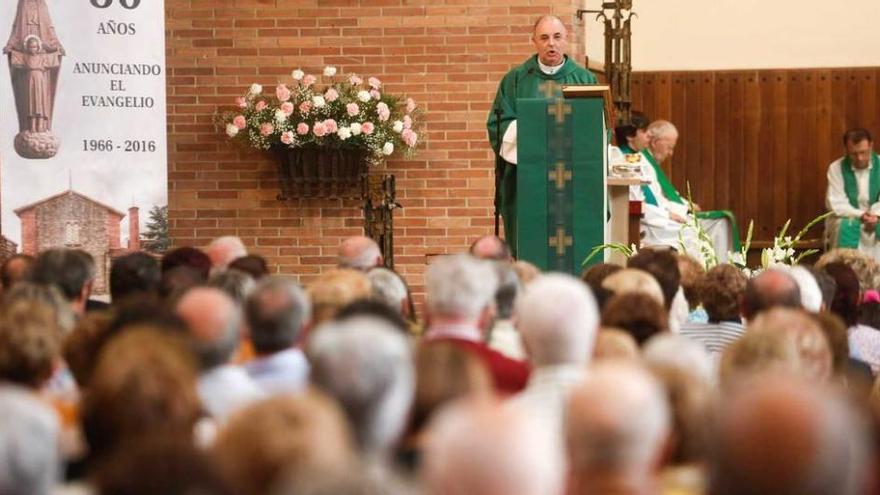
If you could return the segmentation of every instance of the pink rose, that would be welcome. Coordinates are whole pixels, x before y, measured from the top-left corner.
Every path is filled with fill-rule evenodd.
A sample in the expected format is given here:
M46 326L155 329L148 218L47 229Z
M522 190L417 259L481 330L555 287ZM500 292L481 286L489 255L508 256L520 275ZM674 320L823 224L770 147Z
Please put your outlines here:
M375 128L374 124L371 122L364 122L361 126L361 130L363 134L367 135L371 135L374 132Z
M260 112L264 110L268 107L268 105L264 100L260 100L255 106L255 111Z
M308 124L302 122L297 125L296 130L299 135L304 135L308 133L309 132L309 128Z
M294 136L293 132L289 131L284 131L281 135L280 139L282 143L289 145L294 142Z
M377 111L378 117L380 122L386 122L390 117L390 109L387 104L383 102L379 102L377 105Z
M381 99L381 95L379 91L374 89L372 90L370 90L369 95L370 93L371 97L377 100Z
M294 107L293 103L290 102L290 101L286 101L280 105L280 109L287 115L289 116L293 113Z
M354 86L358 86L362 84L363 82L362 78L359 77L355 75L351 75L349 78L349 82Z
M339 98L339 93L333 88L329 88L325 93L324 97L327 102L332 102Z
M338 129L338 125L336 121L333 119L328 119L323 122L323 123L326 128L327 132L327 133L331 134L336 133Z
M310 112L312 105L311 101L305 100L307 101L303 101L299 106L300 113L307 114Z
M412 126L412 120L410 116L409 115L405 115L403 119L404 129L410 129Z
M237 115L233 120L233 124L239 129L245 129L246 125L246 118L242 115Z
M402 139L407 145L411 147L415 146L417 139L417 134L411 129L405 129L401 134Z
M415 101L411 98L407 98L406 101L406 111L407 113L411 113L415 110L416 106Z
M260 127L260 134L265 137L271 135L274 131L275 130L274 126L270 123L263 123Z
M359 106L355 103L350 103L346 105L347 112L349 116L356 116L360 111Z
M316 82L316 77L312 75L307 75L303 78L302 83L305 87L309 87L310 86Z
M291 92L285 84L281 84L276 87L276 96L279 101L285 102L289 100L291 96Z
M236 106L240 108L247 108L247 100L243 97L236 97L235 100Z
M312 130L315 136L318 137L322 137L326 135L327 133L327 129L324 123L322 122L316 122L313 126Z
M374 89L379 89L381 86L381 81L378 79L374 77L370 77L368 80L368 84Z

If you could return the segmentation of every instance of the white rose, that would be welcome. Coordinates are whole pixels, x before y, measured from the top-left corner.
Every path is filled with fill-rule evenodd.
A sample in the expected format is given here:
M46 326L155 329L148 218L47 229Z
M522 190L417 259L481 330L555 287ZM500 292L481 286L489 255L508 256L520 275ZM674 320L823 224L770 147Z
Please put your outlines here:
M368 91L362 90L357 93L357 98L362 102L366 102L370 101L371 97L370 93Z
M262 86L259 84L253 83L249 89L249 94L252 95L258 95L262 93Z
M387 156L392 154L394 151L394 147L393 143L389 142L386 142L383 147L382 150L383 154Z
M312 101L314 105L316 108L320 108L325 106L326 102L324 97L320 95L317 95L312 97Z
M294 80L300 80L304 77L305 73L301 70L299 69L295 69L291 74Z
M324 68L324 73L323 71L324 76L330 77L334 76L337 72L337 68L330 66L328 66Z
M341 140L345 140L351 137L352 135L352 130L348 127L340 127L337 132L338 136Z
M352 123L350 126L351 133L356 136L361 134L362 131L360 123Z
M397 120L393 122L393 126L392 128L394 132L399 133L404 129L404 125L402 121Z
M239 131L238 127L231 123L226 126L226 132L229 137L234 137L237 135Z
M274 114L275 119L277 123L282 123L287 119L287 115L283 110L279 109L277 109Z

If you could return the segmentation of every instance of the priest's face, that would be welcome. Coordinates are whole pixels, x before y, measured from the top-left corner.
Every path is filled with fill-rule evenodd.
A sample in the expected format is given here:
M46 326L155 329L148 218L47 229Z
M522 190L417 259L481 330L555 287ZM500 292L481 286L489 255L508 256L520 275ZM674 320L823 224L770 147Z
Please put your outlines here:
M673 156L674 149L677 143L678 135L675 131L659 137L653 138L650 142L650 151L659 164L660 163Z
M567 32L565 27L559 19L552 17L547 17L539 22L535 27L532 40L534 44L540 62L549 66L556 66L564 62L564 54L567 48Z
M846 147L847 156L850 158L852 166L858 169L864 169L868 167L870 163L873 144L870 140L865 139L857 143L847 142Z

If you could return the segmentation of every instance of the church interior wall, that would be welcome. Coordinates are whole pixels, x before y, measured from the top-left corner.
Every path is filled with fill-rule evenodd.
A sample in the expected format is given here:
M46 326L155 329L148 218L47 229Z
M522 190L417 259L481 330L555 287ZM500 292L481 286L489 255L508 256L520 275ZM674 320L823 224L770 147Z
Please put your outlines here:
M355 200L317 199L277 200L276 165L267 154L231 147L214 123L214 113L231 105L255 81L268 89L290 80L290 71L297 68L318 75L326 64L337 67L340 73L380 77L387 91L413 96L424 112L423 145L414 160L391 159L381 172L397 176L397 196L404 209L395 211L395 263L418 295L422 292L424 268L433 255L462 251L478 236L492 232L493 159L487 140L485 123L497 84L506 71L535 53L529 39L534 20L541 14L556 13L570 25L580 1L524 0L443 1L361 0L282 1L242 0L221 3L205 0L166 1L169 163L169 231L174 244L202 246L218 235L239 235L253 251L267 257L280 273L295 274L305 283L335 263L336 250L342 238L362 232L361 202ZM582 60L581 41L572 42L572 55Z

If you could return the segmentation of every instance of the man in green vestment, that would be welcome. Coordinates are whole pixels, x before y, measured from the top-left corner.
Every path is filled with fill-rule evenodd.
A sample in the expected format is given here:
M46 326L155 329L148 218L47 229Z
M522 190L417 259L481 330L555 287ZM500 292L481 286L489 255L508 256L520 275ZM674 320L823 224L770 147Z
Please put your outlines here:
M873 140L870 133L866 129L856 128L845 132L843 139L846 154L831 164L827 172L828 184L826 207L835 214L826 221L826 239L831 247L856 248L880 260L880 248L877 243L880 214L880 159L873 149Z
M642 246L666 246L683 250L688 254L698 259L704 259L703 249L711 249L721 262L727 261L728 252L739 248L739 241L735 219L732 213L726 210L702 211L698 204L692 202L693 210L691 212L687 199L678 192L659 165L672 156L679 137L677 129L672 123L664 120L657 120L647 127L648 144L641 152L643 159L643 175L650 183L646 185L632 187L630 196L631 200L643 201L643 216L641 224ZM712 246L701 246L696 232L691 226L695 215Z
M553 97L546 88L552 88L554 82L557 86L565 84L596 84L596 77L589 71L579 66L565 54L567 46L567 31L561 20L554 16L543 16L536 21L533 31L532 40L537 52L521 65L510 70L500 82L487 124L489 139L496 156L497 171L502 171L501 183L498 191L500 211L503 218L505 237L515 256L517 247L516 226L516 215L517 113L517 98ZM560 88L556 88L555 95L560 94Z
M622 123L615 128L615 139L617 146L623 154L638 154L648 146L649 142L649 137L647 131L650 121L644 113L636 110L632 110L629 122Z

